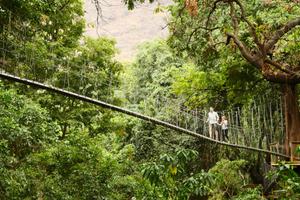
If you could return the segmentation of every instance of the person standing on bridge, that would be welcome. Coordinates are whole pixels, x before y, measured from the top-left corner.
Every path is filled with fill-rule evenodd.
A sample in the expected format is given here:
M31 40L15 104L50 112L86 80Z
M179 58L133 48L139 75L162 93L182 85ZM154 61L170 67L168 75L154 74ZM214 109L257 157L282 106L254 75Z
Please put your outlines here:
M221 124L222 139L223 141L227 141L229 140L228 135L228 121L224 115L223 115L221 119L220 126Z
M212 107L210 107L210 112L209 110L207 122L209 123L209 134L211 138L216 139L217 133L216 134L218 122L219 117L217 113L217 111L216 113Z

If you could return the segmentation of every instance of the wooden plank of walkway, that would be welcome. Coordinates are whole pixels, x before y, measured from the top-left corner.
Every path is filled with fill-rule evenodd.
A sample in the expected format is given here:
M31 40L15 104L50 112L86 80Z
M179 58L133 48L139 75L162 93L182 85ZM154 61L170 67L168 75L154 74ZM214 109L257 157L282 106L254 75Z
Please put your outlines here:
M0 70L0 76L1 78L15 82L17 82L35 87L63 95L69 97L77 99L105 108L138 118L152 123L158 125L183 133L187 134L191 136L203 139L217 144L231 147L236 148L248 150L273 155L285 158L290 158L287 155L279 153L253 147L249 147L241 145L233 144L228 143L216 140L186 129L176 126L167 122L162 121L136 112L131 111L127 109L120 107L98 100L72 92L68 91L48 85L38 82L18 77L7 73Z

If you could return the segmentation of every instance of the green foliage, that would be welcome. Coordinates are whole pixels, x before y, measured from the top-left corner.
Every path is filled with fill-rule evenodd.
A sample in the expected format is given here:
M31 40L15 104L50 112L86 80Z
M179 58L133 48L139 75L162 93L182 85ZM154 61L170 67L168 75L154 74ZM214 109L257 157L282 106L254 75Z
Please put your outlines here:
M221 110L239 104L245 104L254 97L263 92L268 94L271 93L270 84L263 80L256 69L239 57L236 56L234 51L224 49L220 49L218 58L213 58L211 62L208 60L211 55L205 55L201 61L210 63L197 63L198 61L191 62L186 65L176 73L174 82L172 87L176 95L183 97L186 101L186 106L193 108L199 108L213 106L216 108Z
M82 132L81 134L76 133L68 136L67 140L63 141L51 146L47 150L37 154L32 155L29 161L30 163L29 173L31 182L28 196L32 195L36 196L41 195L46 199L101 199L106 198L115 193L114 189L119 185L115 180L122 176L122 172L127 168L130 161L127 156L131 154L132 148L128 146L123 148L116 154L111 153L111 148L109 152L106 148L107 137L100 137L90 138L87 134Z
M205 106L210 103L216 99L220 99L222 91L220 91L225 81L223 74L214 72L209 72L199 71L193 64L183 66L183 68L179 70L181 72L176 73L174 83L172 84L172 88L175 94L184 98L186 102L185 101L185 105L189 107L196 108Z
M237 195L240 195L236 198L240 198L239 196L247 196L248 194L251 198L251 191L246 190L245 192L243 188L244 187L250 183L249 175L245 173L241 170L246 167L247 162L244 160L239 160L231 161L222 159L223 160L218 161L215 166L209 170L209 173L213 174L215 177L215 185L212 186L213 190L212 194L213 194L210 199L230 199Z
M28 156L43 149L44 145L51 144L57 140L57 125L51 119L45 109L42 109L40 105L25 97L17 94L15 90L6 90L1 84L0 97L0 123L1 121L0 130L1 133L0 138L0 150L1 154L0 159L0 199L16 199L21 197L21 193L27 186L25 173L21 170L17 170L27 162Z
M162 119L166 119L175 118L174 108L178 110L179 101L171 91L171 86L174 81L176 73L182 65L184 61L182 59L175 57L171 50L167 45L165 41L159 40L154 40L156 41L146 43L140 46L138 53L134 62L125 68L122 78L124 84L121 88L124 92L123 96L126 102L131 109ZM171 150L168 144L174 140L174 143L178 143L182 141L177 137L171 137L174 132L161 128L155 127L154 125L136 120L133 120L134 126L128 134L131 135L130 141L133 142L138 150L137 158L139 159L155 157L161 154L161 152L167 152Z
M273 191L272 193L277 197L281 199L288 199L295 200L300 198L300 179L299 175L295 172L293 166L290 165L285 163L278 163L280 164L278 169L274 171L272 171L268 174L268 178L271 180L275 180L277 184L277 186Z
M233 199L236 200L245 199L254 200L261 199L261 200L265 199L262 195L262 189L260 186L256 187L250 186L251 181L247 173L242 169L246 167L247 162L243 160L237 160L233 161L225 160L221 160L207 172L202 170L198 171L191 170L191 163L194 159L195 153L189 150L180 150L172 154L168 154L162 155L158 161L144 164L142 169L143 177L149 181L152 187L148 187L148 191L147 196L155 196L160 197L157 199L186 199L195 198L199 199L201 198L213 200ZM145 182L142 186L145 187Z
M4 82L0 90L0 199L162 199L231 199L240 200L264 199L260 187L252 186L251 181L246 169L250 165L244 160L221 160L207 172L200 168L202 163L208 166L221 155L228 153L210 144L204 144L188 136L174 136L173 132L151 124L106 111L76 100L62 97L40 90L36 93L32 90L17 84L10 89ZM203 25L213 2L205 1L208 5L199 4L200 15L192 18L183 8L184 0L176 1L170 8L171 14L170 29L173 34L167 42L158 40L142 45L134 62L126 67L122 76L124 84L121 85L120 75L124 67L113 58L117 52L114 40L104 38L94 39L81 37L84 25L82 1L34 0L27 1L5 0L0 2L0 29L1 39L10 52L0 51L2 68L10 72L17 72L21 75L73 91L116 104L122 103L120 99L114 98L116 87L127 92L118 92L119 97L134 110L140 111L161 119L177 118L174 108L187 107L196 108L213 105L225 108L239 104L247 105L256 94L271 91L270 84L263 81L260 73L249 64L244 61L232 41L225 45L225 31L231 31L228 9L224 5L218 6L213 14L209 27L219 27L210 34L197 26ZM246 6L249 18L256 26L256 31L260 38L266 37L286 20L298 16L299 6L295 2L279 1L249 1L241 0ZM299 177L290 169L283 165L274 173L279 185L273 193L283 199L299 199ZM276 58L295 64L299 62L299 42L292 42L299 37L299 30L293 30L274 49ZM246 25L242 22L240 37L251 49L253 45ZM145 0L124 0L129 9L133 9L136 3L143 3ZM203 151L190 150L202 148Z
M30 154L26 165L25 163L15 170L10 172L9 178L6 170L2 177L2 182L6 182L3 199L36 199L40 198L47 199L101 199L105 198L112 199L123 199L133 195L134 189L134 179L128 175L132 172L129 167L132 162L130 156L134 151L133 146L126 146L120 149L118 153L113 153L113 146L107 144L109 140L105 137L90 138L86 133L81 132L80 134L76 133L68 136L67 140L58 142L46 148L42 152Z
M135 77L130 84L131 84L131 88L128 89L130 93L126 94L132 103L138 103L146 98L147 103L154 103L150 101L154 98L161 98L170 96L170 87L174 79L174 74L177 70L177 68L181 67L184 61L174 56L171 50L164 41L160 40L155 41L146 43L144 45L140 46L139 51L133 64L131 71L127 71L128 75ZM165 101L162 98L161 101Z
M295 147L295 152L293 152L297 155L299 155L300 153L300 145L297 145L296 149Z
M211 186L213 182L213 176L210 174L203 171L199 172L195 174L188 172L189 165L191 161L195 160L198 153L196 151L185 149L181 149L176 151L173 155L165 154L161 155L158 162L153 162L144 164L142 170L143 177L147 179L157 192L156 196L157 195L163 199L188 199L192 196L202 197L208 195L211 190Z
M249 188L245 190L240 193L236 196L235 196L231 199L236 200L262 200L266 199L262 196L261 188Z
M119 74L122 69L122 65L113 59L116 52L115 43L114 41L104 38L97 39L85 38L83 45L74 49L66 55L68 62L64 62L62 66L57 68L52 77L47 80L57 87L63 88L68 87L68 90L71 91L101 100L109 98L111 102L118 103L117 99L113 99L114 90L119 84ZM110 113L99 109L94 106L72 99L67 99L64 97L45 94L38 97L41 104L45 107L49 108L51 116L56 120L58 120L61 127L62 139L67 134L70 129L84 125L91 129L91 135L93 135L110 130L110 124L107 123L111 117Z
M9 149L9 155L13 158L22 160L30 153L35 151L41 148L44 143L48 143L55 139L57 127L55 123L51 123L49 116L46 110L41 108L38 104L27 98L23 96L18 95L15 90L5 90L3 86L1 86L0 99L0 108L1 112L0 117L1 142L2 146ZM20 160L13 160L9 165L14 166ZM8 165L5 161L5 165Z
M66 0L62 1L58 0L53 1L49 0L42 1L40 0L30 0L26 1L12 0L4 0L0 2L0 34L8 30L8 34L12 34L18 37L18 39L25 40L38 36L49 42L55 41L67 46L74 46L83 32L84 25L83 14L84 16L83 7L83 2L80 0Z
M54 74L53 80L54 84L58 87L68 87L72 91L92 97L100 99L108 95L112 95L113 87L118 86L118 75L122 69L122 65L118 62L113 59L117 51L115 45L115 41L109 39L103 38L96 39L88 38L84 38L82 45L75 48L65 56L66 61L62 62L62 66L57 68L57 73Z
M204 82L208 80L208 84L195 84L195 79L191 80L190 72L183 72L188 81L184 81L185 84L180 84L180 78L176 86L180 85L180 92L179 94L189 98L189 106L194 107L207 103L216 107L221 105L230 106L244 103L258 94L265 93L272 93L273 85L263 80L265 78L259 70L243 58L237 45L227 37L226 33L233 32L233 27L230 12L229 1L198 1L198 16L191 16L186 8L185 1L179 0L175 0L173 5L169 6L172 17L169 24L171 35L167 42L173 49L177 56L185 57L193 62L195 66L195 71L206 74L207 76L197 77ZM275 30L283 25L289 20L296 18L299 14L300 7L298 1L274 1L252 0L250 1L243 0L239 1L244 8L246 18L252 23L259 39L263 41L268 39L274 32ZM294 28L283 37L272 51L270 58L281 63L289 63L289 66L298 66L294 63L299 59L299 42L295 39L299 37L299 28ZM258 51L251 33L251 29L245 22L240 19L240 8L237 4L233 3L237 13L237 19L242 21L238 23L239 29L238 38L250 49L251 53ZM212 81L215 75L222 78L217 81Z

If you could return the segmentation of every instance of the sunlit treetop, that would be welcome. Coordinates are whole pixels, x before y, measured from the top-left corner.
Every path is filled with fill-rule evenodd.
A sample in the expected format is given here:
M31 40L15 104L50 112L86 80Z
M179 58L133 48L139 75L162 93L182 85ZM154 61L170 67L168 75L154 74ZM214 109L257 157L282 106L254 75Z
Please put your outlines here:
M12 0L2 0L0 3L0 34L7 30L11 34L17 35L25 40L29 39L36 36L41 37L48 41L59 41L66 45L73 45L83 33L84 26L83 9L83 2L80 0L30 0L26 1Z
M299 36L300 32L299 28L300 22L300 4L299 0L292 0L288 1L282 0L218 0L212 1L204 0L200 1L192 0L176 0L175 5L171 6L171 13L173 17L170 23L170 29L173 36L172 44L181 50L186 50L192 55L197 56L201 55L205 57L213 55L213 52L219 52L223 49L228 47L239 51L242 57L262 72L265 77L271 81L296 83L300 82L299 70L300 64L299 48L300 46Z

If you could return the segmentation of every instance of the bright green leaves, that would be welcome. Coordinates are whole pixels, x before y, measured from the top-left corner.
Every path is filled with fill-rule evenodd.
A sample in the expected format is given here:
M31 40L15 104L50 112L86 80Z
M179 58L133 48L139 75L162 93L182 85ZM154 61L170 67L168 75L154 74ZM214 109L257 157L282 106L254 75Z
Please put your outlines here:
M193 162L195 162L198 153L194 151L186 149L178 150L173 154L163 154L157 162L151 162L144 165L142 171L143 175L151 184L155 189L156 195L161 197L164 199L188 199L192 197L197 198L207 198L211 200L216 199L264 199L261 194L261 188L258 187L251 189L247 187L250 182L250 178L245 169L247 162L243 160L230 161L228 160L222 160L216 163L216 165L207 172L203 170L199 171L193 171L191 167Z
M51 144L52 142L57 140L57 125L51 121L46 110L41 108L41 106L26 97L19 95L13 90L5 90L3 86L1 86L0 97L0 155L0 186L1 190L0 199L19 199L23 196L24 192L28 186L28 181L26 177L26 173L22 168L27 162L28 156L33 153L42 150L46 144Z
M210 191L210 186L213 182L212 176L210 174L203 171L194 175L193 174L189 174L188 170L191 162L195 162L198 154L196 151L187 149L178 149L172 154L162 154L157 162L152 162L144 164L142 171L144 177L158 190L156 195L161 197L164 199L187 199L194 195L200 197L208 195Z
M237 160L231 161L222 159L218 163L208 171L214 176L214 180L212 187L211 186L212 192L211 200L216 199L264 199L262 196L261 188L255 188L251 189L247 187L250 182L250 178L248 173L246 171L247 162L244 160Z
M245 176L242 172L242 168L246 166L246 161L242 160L233 161L225 160L220 160L214 167L209 170L209 172L215 175L217 180L216 183L215 192L219 192L221 193L225 191L226 191L226 195L230 197L235 195L242 187L249 183L249 177Z
M0 12L1 25L0 32L1 33L8 30L8 34L25 37L23 39L19 38L19 39L24 40L36 37L41 37L45 40L50 41L59 41L68 46L74 46L77 42L83 31L84 25L83 14L83 2L79 0L50 1L50 0L45 1L33 0L27 1L9 0L5 0L0 3L1 10L4 12Z
M18 159L23 159L29 154L33 151L39 150L45 142L49 142L55 138L56 126L49 121L48 113L37 104L26 98L18 95L12 90L7 91L3 90L0 94L0 98L1 104L0 108L1 110L0 120L1 140L3 144L7 146L10 150L10 156L16 157Z
M177 117L176 112L179 108L180 102L171 90L173 84L176 76L180 73L179 69L183 65L183 60L174 56L173 52L167 45L165 41L155 40L156 41L146 43L140 47L134 63L126 67L123 76L124 84L122 88L124 92L123 96L125 97L130 108L146 114L161 119L169 120ZM160 152L165 152L169 150L168 145L162 145L164 142L169 143L171 141L179 140L180 136L174 137L172 132L160 127L156 127L151 124L135 120L129 121L132 127L131 134L128 130L127 135L131 136L131 140L135 145L138 150L137 157L139 159L150 158L156 155Z
M194 65L187 65L178 71L176 75L176 79L172 86L174 93L180 96L183 96L186 101L185 105L194 108L201 107L206 104L210 101L214 101L214 99L219 98L217 93L221 92L221 89L224 84L225 80L223 79L222 74L213 72L206 72L198 70Z
M196 174L185 180L183 189L184 189L186 193L194 194L195 195L201 197L206 197L210 195L212 191L213 185L215 181L213 175L209 173L207 173L202 170L201 172Z
M268 180L273 180L276 176L276 182L277 184L273 191L275 195L282 199L299 199L300 197L300 179L299 175L295 172L295 170L293 166L287 163L283 162L284 163L279 163L279 168L275 171L271 171L268 175Z
M129 87L124 91L129 91L124 95L127 96L131 103L137 104L139 103L148 105L146 106L141 106L151 115L156 114L160 111L157 108L157 102L165 102L171 95L170 89L172 84L174 80L174 72L182 65L183 61L179 58L175 57L171 50L164 41L158 40L157 41L146 43L142 46L140 48L135 61L129 70L126 71L127 76L130 76L125 81L127 87ZM127 81L132 81L129 85Z
M117 103L117 100L114 96L114 89L119 86L119 75L122 69L122 65L113 58L116 52L115 43L113 40L102 38L97 39L85 38L82 45L73 49L69 49L67 53L62 52L65 59L58 60L52 77L48 77L48 82L57 87L66 89L74 92L101 100L113 102ZM63 138L72 128L85 126L89 127L92 135L107 131L111 127L109 120L111 116L109 112L103 112L94 106L72 99L67 99L64 97L48 95L40 95L39 100L43 106L47 107L50 111L51 116L56 120L58 120L61 128L61 134Z
M83 45L78 47L71 52L67 56L67 61L61 63L63 68L58 68L57 73L55 73L53 80L55 86L63 88L68 87L69 90L92 97L96 98L101 99L108 96L113 96L113 88L119 85L118 76L122 69L122 65L118 62L113 59L117 51L113 40L102 38L97 39L85 38Z
M42 194L44 199L74 199L78 198L83 199L94 199L113 198L117 193L120 199L128 197L125 190L118 190L130 183L121 183L116 180L121 179L125 180L129 172L129 159L128 152L134 151L131 145L121 148L114 146L114 142L109 138L102 136L92 138L86 133L75 133L69 135L64 141L60 141L50 146L43 151L38 153L32 154L29 159L29 164L26 168L26 177L30 187L28 187L23 197L37 197ZM128 191L131 189L127 187Z
M163 172L164 166L159 164L158 164L154 162L152 163L150 163L144 166L141 172L142 172L143 176L149 180L151 184L159 184L163 183L160 181L162 181L160 176L164 174L164 170Z

